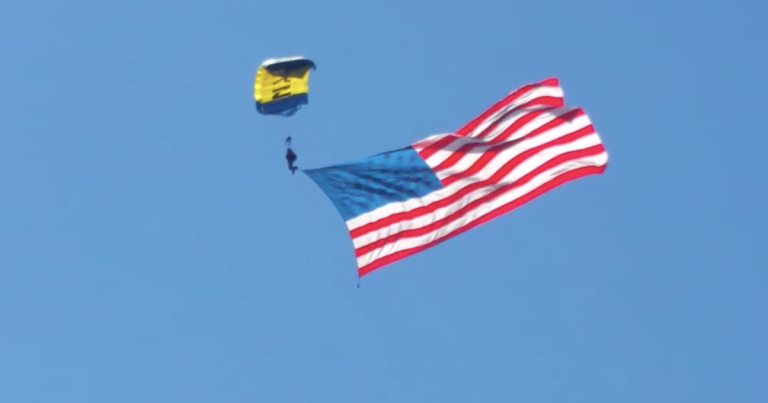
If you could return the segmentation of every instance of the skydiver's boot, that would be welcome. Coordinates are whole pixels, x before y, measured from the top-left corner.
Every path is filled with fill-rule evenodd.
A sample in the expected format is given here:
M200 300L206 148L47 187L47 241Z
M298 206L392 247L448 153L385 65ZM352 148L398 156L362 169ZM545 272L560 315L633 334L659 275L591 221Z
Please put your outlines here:
M296 157L294 156L289 156L288 158L287 156L288 166L289 170L293 173L291 174L295 174L295 172L298 168L293 165L296 159Z

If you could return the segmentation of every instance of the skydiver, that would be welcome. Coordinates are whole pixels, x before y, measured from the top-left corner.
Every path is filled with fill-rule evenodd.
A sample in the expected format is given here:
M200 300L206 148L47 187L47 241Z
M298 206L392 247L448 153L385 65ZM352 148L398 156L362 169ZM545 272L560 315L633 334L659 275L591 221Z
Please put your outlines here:
M289 170L295 175L295 171L299 168L293 165L296 160L297 160L297 156L294 152L289 146L287 149L286 155L286 159L288 163Z

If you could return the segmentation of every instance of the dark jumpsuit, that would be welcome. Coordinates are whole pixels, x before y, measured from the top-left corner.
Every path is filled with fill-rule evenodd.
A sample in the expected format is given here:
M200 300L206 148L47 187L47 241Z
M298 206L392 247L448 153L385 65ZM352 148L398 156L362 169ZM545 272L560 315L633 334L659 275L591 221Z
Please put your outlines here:
M291 170L292 174L295 174L295 172L298 168L293 165L296 160L297 160L297 156L296 155L291 148L288 148L286 154L286 159L288 163L289 170Z

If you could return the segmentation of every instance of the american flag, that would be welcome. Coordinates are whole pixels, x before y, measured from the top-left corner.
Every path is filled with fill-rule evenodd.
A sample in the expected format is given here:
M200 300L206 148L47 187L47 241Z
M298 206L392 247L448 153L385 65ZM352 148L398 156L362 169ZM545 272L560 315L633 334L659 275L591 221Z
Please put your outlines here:
M455 133L434 135L404 148L344 164L305 171L329 197L345 220L354 246L359 276L363 276L379 268L424 250L508 212L565 183L585 176L604 173L608 160L607 153L589 118L581 108L564 107L564 95L558 79L553 78L524 86L512 92Z

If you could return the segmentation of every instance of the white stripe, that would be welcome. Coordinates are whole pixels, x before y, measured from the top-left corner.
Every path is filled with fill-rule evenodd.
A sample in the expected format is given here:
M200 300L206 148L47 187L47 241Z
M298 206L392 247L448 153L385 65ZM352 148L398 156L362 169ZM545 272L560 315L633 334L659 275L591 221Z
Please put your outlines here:
M501 135L519 120L526 116L535 112L547 111L551 111L549 114L556 113L561 116L571 111L579 109L578 107L553 107L549 105L539 105L528 107L514 111L501 120L493 130L489 131L485 138L488 141L501 141L495 139ZM534 129L527 131L524 129L543 116L552 116L545 113L538 116L518 129L509 137L504 140L505 141L518 139L524 136Z
M375 261L400 251L426 245L442 238L505 205L533 191L557 177L573 170L587 166L604 166L608 159L607 153L603 152L597 155L568 162L539 175L523 186L513 189L499 197L480 206L457 220L426 235L412 238L404 238L357 258L358 267L363 267Z
M526 108L512 113L501 120L499 125L489 132L488 137L483 138L467 137L459 137L449 145L429 156L426 161L431 167L437 167L451 156L455 152L459 150L463 145L481 142L490 142L518 120L533 112L531 111L549 110L549 112L540 115L516 131L514 135L504 141L510 141L518 139L530 133L530 132L563 114L579 108L554 108L550 106L541 106L530 109Z
M549 96L563 99L563 91L561 87L557 86L538 86L512 100L507 102L503 107L482 121L472 130L464 136L456 136L451 142L456 142L459 138L466 137L473 137L478 136L488 127L501 118L501 122L505 122L510 117L504 117L505 114L516 109L528 102L539 97ZM438 141L438 137L446 137L439 135L434 135L413 144L414 149L419 152ZM541 108L551 108L551 105L535 105L530 107L527 107L523 110L535 110ZM492 136L499 135L497 129L495 129L488 134ZM514 119L509 123L511 124L518 119Z
M463 155L459 161L452 166L436 173L439 179L442 180L450 176L466 171L490 149L505 143L511 143L527 135L545 125L559 118L564 114L578 108L558 108L538 116L530 122L520 128L516 135L512 138L501 142L491 143L486 141L484 145L478 146L469 152ZM578 130L573 128L573 123L565 122L561 122L561 124L550 129L547 132L541 133L532 139L527 139L516 145L513 149L528 149L543 144L539 138L546 134L551 140L554 133L561 133L557 137L568 134L573 131ZM574 121L578 120L584 124L581 128L586 127L590 124L589 119L584 115L577 117ZM434 169L439 165L433 164L432 159L428 157L427 164Z
M546 96L559 98L563 98L563 91L561 87L557 86L538 86L529 91L508 103L502 108L485 119L469 133L466 135L469 137L474 137L478 135L495 121L511 110L520 106L534 99Z
M445 187L420 198L414 198L401 202L387 204L367 213L351 219L346 222L350 231L394 214L411 211L418 208L452 196L469 184L488 179L505 163L526 150L546 143L568 134L589 126L591 122L586 114L571 121L562 122L562 124L532 138L525 140L516 146L500 153L482 169L470 178L463 178ZM479 147L479 153L493 145ZM456 174L456 169L447 170L449 174ZM434 169L431 163L430 167Z
M500 181L480 188L464 196L452 203L429 213L410 219L394 223L390 225L354 238L353 243L356 249L406 230L431 226L436 222L494 191L500 187L513 183L536 169L558 155L573 151L581 150L601 144L599 136L594 133L568 143L547 148L532 156L516 166ZM518 155L519 151L514 154L509 154L504 159L499 158L496 167L491 171L495 173L502 165ZM400 202L387 205L396 208L395 204L404 203ZM429 205L428 201L423 200L424 205Z

